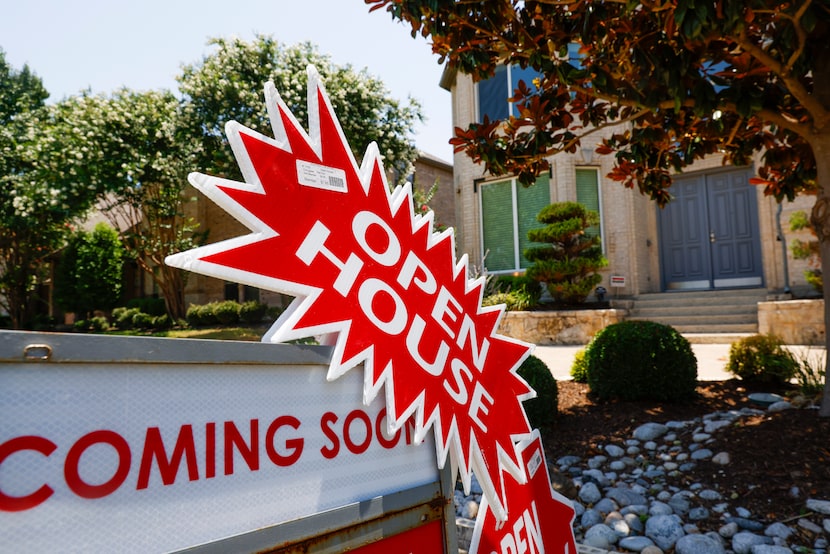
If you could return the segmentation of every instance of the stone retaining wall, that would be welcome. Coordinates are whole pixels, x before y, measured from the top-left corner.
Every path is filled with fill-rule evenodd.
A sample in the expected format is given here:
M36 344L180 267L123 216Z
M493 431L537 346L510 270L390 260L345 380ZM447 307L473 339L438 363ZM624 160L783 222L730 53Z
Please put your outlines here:
M786 344L803 345L824 345L826 337L824 318L824 300L820 299L796 300L765 302L758 302L758 312L759 334L772 333L781 337Z
M498 330L499 334L540 345L586 345L597 332L608 325L622 321L627 317L627 311L618 309L603 309L601 310L573 310L529 312L525 311L513 311L505 313Z

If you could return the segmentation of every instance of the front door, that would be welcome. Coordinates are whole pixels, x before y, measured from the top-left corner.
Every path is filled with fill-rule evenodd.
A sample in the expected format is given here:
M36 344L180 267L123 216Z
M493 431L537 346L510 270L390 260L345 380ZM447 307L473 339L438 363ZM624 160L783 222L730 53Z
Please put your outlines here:
M674 198L659 214L661 268L664 288L668 290L687 289L704 289L761 286L763 282L756 193L754 187L749 182L750 172L744 169L704 174L676 176L671 188Z

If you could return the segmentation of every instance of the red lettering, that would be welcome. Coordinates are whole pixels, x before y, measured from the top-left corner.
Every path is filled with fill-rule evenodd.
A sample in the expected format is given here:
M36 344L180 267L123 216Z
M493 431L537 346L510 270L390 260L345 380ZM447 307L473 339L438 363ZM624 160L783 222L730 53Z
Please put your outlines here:
M234 470L234 446L252 471L259 470L258 424L258 419L252 419L250 422L250 445L247 444L235 424L231 421L226 421L224 425L224 453L225 475L233 474Z
M372 438L372 425L369 416L364 412L360 410L354 410L347 415L344 424L344 441L349 451L355 454L361 454L367 450L370 445ZM359 419L363 424L365 431L365 436L362 443L355 443L352 439L352 423Z
M131 456L129 445L123 437L114 431L106 430L97 430L83 436L71 447L66 457L64 465L64 477L67 485L75 494L83 498L92 499L104 497L112 493L120 487L126 479L130 470ZM83 480L79 471L80 460L86 450L96 444L108 444L114 448L118 456L118 466L110 479L98 485L92 485Z
M13 438L0 445L0 465L14 453L27 450L35 451L47 457L51 455L57 447L55 443L42 437L29 435ZM12 512L21 511L33 508L45 501L54 493L52 488L45 484L27 496L17 497L8 495L0 491L0 510Z
M266 452L269 458L275 465L284 467L292 465L298 461L302 453L304 446L304 439L300 438L292 438L285 441L285 445L289 452L287 455L280 454L277 450L274 444L276 434L281 427L288 426L296 430L300 428L300 422L296 417L290 416L282 416L275 419L269 426L266 432Z
M375 424L375 430L378 441L383 448L390 449L396 446L400 440L401 434L400 430L397 431L391 439L387 439L385 432L386 425L382 426L382 422L385 422L387 414L386 408L383 408L378 415Z
M186 458L189 481L198 480L198 468L196 460L195 447L192 425L188 424L181 427L174 446L172 457L168 459L164 447L159 428L155 427L147 429L144 447L140 464L137 486L137 490L148 488L153 459L157 461L160 476L164 485L170 485L175 481L182 458Z
M321 418L321 429L326 437L333 445L330 447L323 446L320 451L323 456L328 459L332 459L338 455L340 448L339 440L335 431L331 427L332 424L336 423L338 419L337 415L332 412L326 412Z
M217 425L213 422L207 422L205 430L205 478L207 479L215 477L216 473L216 437L215 430Z

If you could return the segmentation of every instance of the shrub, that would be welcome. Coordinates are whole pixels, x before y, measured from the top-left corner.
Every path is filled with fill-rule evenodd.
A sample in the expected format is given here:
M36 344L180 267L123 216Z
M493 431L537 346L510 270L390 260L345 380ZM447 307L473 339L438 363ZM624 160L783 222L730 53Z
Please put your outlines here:
M133 315L132 324L134 329L145 330L153 328L154 320L154 316L139 311Z
M165 313L166 314L154 316L152 320L152 328L158 330L166 330L172 328L172 321L169 316Z
M688 340L670 326L648 321L631 320L610 325L600 331L586 348L585 359L589 388L602 400L617 398L625 400L684 401L694 398L697 381L697 362Z
M228 325L238 323L239 317L240 306L238 302L228 300L226 301L213 303L210 305L213 311L213 313L218 323L224 325Z
M553 424L558 412L558 390L556 381L547 365L539 358L531 355L522 363L517 372L536 392L537 397L524 402L524 408L532 428L537 428L541 430L549 429Z
M217 324L218 322L214 312L212 304L205 304L203 305L191 305L186 312L186 319L190 326L195 327L209 326Z
M74 322L73 326L73 330L77 332L87 332L89 329L89 321L85 319L79 319Z
M534 305L528 295L519 291L497 293L483 298L482 302L482 306L491 306L500 304L504 304L507 311L521 311L526 310Z
M826 369L823 354L812 355L808 352L803 354L797 358L797 373L796 378L800 392L808 397L820 395L824 391L826 376Z
M575 202L561 202L552 204L542 209L537 217L538 222L546 224L544 228L529 230L528 237L531 241L546 244L526 249L523 255L534 264L526 271L529 277L545 283L550 294L557 302L576 304L582 303L601 281L603 277L596 272L609 263L602 253L599 235L590 232L590 228L599 223L599 214Z
M97 316L89 319L89 329L95 332L102 332L106 331L111 327L106 317Z
M239 318L242 322L250 324L256 324L261 323L267 312L268 308L267 304L264 304L257 301L246 301L239 308Z
M764 335L753 335L742 339L732 344L730 348L729 359L726 370L743 380L759 383L781 385L787 383L796 375L798 368L798 363L791 353L783 348L783 341L775 335L771 334Z
M123 330L128 330L134 328L133 321L135 315L141 313L138 308L134 308L118 307L113 310L112 315L114 322L118 329Z
M575 353L572 365L570 370L570 374L574 381L578 383L588 383L588 370L586 356L586 349L581 349Z

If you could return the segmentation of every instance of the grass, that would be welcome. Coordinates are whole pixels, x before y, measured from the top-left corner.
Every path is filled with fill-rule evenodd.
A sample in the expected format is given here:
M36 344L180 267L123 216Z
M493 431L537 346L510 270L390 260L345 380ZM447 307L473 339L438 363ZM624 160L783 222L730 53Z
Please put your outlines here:
M259 342L266 330L265 328L237 327L218 327L214 328L186 329L179 329L160 331L155 331L151 333L144 331L133 330L108 332L112 334L132 336L146 336L176 338L204 339L215 340L230 340Z

